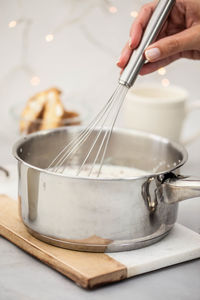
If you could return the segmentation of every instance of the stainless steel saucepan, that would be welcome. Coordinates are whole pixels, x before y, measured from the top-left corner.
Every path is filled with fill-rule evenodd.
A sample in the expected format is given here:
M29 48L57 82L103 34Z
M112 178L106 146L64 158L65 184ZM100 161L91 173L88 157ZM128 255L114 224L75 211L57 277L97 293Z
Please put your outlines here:
M37 238L54 245L70 249L97 252L110 252L137 249L155 243L168 234L173 227L177 217L178 201L200 196L200 180L194 180L190 177L184 177L179 174L181 167L185 162L187 158L186 150L180 145L161 137L138 131L117 129L113 132L107 153L106 160L111 164L137 168L146 171L147 175L142 177L114 179L101 179L74 177L70 177L52 173L44 170L60 150L68 143L70 139L78 134L80 129L76 128L62 128L54 130L35 133L19 140L13 148L13 152L18 161L19 183L19 199L21 218L29 232ZM75 162L83 161L81 148Z

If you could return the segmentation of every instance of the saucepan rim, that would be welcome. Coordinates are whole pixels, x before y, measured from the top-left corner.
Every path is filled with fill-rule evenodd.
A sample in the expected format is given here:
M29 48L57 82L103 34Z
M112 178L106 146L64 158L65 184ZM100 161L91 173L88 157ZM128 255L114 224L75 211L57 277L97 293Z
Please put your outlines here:
M126 178L127 177L121 178L97 178L93 177L71 176L65 175L58 173L52 172L48 170L37 167L23 160L18 154L18 149L22 146L24 142L38 136L46 135L53 132L69 130L72 131L80 131L84 128L81 126L70 126L70 128L66 127L60 127L55 129L43 130L38 132L32 133L21 138L16 141L13 146L12 151L13 156L20 162L28 167L33 169L39 172L54 176L67 178L68 179L77 180L103 181L107 182L108 181L130 181L134 180L139 179L154 177L172 172L184 165L188 158L188 154L184 146L174 141L168 139L164 137L143 131L133 129L115 128L112 132L127 133L142 136L148 136L148 137L162 142L167 144L171 144L176 150L182 153L183 157L181 161L177 165L172 168L159 172L149 173L146 175L130 177Z

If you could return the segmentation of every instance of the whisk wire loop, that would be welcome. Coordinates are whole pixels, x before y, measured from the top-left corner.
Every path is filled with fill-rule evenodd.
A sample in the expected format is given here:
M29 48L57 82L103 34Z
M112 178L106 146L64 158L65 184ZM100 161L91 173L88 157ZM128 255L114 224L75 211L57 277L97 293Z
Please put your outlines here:
M120 101L119 106L117 110L117 112L115 116L112 124L111 127L108 132L108 137L106 141L103 154L100 162L100 166L98 172L97 177L101 176L100 175L104 160L108 146L113 130L115 124L120 111L124 101L126 95L128 90L127 89L125 86L124 89L122 91L122 95L120 95ZM106 134L107 136L107 133Z
M51 169L51 171L55 172L59 172L60 167L61 167L68 157L73 153L75 154L79 147L91 134L96 125L100 122L103 117L105 112L108 110L112 103L115 95L121 87L119 85L117 88L106 104L100 111L94 119L90 122L88 126L79 133L78 136L73 139L63 148L49 165L47 169Z
M81 172L89 159L93 154L94 159L89 168L88 177L92 175L95 166L99 159L100 163L97 172L97 178L100 174L106 153L113 129L126 94L128 90L126 86L119 84L115 91L106 104L89 124L85 129L84 129L64 147L50 164L47 169L58 173L63 173L65 169L73 161L72 159L81 147L88 139L91 135L96 134L93 140L92 137L92 144L87 154L85 155L82 163L76 166L76 170L75 175L78 176ZM105 125L112 113L115 115L110 118L112 122L108 127L108 129ZM96 146L100 141L100 145L96 152L98 153L93 153ZM97 133L94 132L97 131Z
M115 98L113 94L113 100L109 108L107 109L104 120L95 139L94 140L91 147L82 164L77 172L77 176L79 175L82 169L90 156L90 155L94 148L101 135L103 131L104 130L105 131L104 136L101 142L101 144L98 150L91 168L88 174L88 176L90 176L92 172L94 165L95 165L102 148L106 137L108 132L108 130L105 130L104 129L104 126L115 105L115 101L116 103L118 101L118 97L121 91L122 90L118 89L116 91L116 96Z

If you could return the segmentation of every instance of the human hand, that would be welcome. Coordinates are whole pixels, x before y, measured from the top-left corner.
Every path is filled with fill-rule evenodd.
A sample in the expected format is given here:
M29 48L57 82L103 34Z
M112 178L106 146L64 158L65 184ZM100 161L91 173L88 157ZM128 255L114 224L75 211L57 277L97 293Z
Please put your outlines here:
M140 72L141 76L153 72L162 67L163 67L180 58L196 59L200 59L200 0L176 0L176 3L173 8L158 37L157 40L146 49L144 54L148 62L149 63L144 64ZM141 9L137 18L131 26L129 42L125 46L119 59L117 65L123 70L128 62L133 51L138 47L144 31L153 12L157 2L155 1L144 5Z

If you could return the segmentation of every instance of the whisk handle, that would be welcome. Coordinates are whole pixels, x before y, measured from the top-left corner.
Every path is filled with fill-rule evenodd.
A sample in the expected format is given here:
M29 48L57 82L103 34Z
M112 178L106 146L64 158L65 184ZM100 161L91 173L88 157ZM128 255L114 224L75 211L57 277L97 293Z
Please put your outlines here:
M157 5L148 24L144 33L141 41L137 49L133 51L133 53L127 65L119 79L119 83L124 85L128 87L129 88L132 86L135 81L137 76L145 61L144 52L147 47L153 42L154 42L166 20L172 8L175 3L175 0L160 0Z

